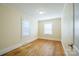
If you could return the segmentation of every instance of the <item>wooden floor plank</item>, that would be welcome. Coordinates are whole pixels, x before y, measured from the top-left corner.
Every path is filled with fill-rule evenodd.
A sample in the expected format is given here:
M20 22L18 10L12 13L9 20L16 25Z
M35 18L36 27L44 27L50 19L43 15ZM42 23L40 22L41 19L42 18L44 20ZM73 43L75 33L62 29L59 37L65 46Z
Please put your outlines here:
M16 49L5 54L3 55L6 56L64 56L64 52L61 42L59 41L48 40L42 39L38 39L32 42L27 45L27 44L20 47ZM28 45L29 45L29 46L28 47Z

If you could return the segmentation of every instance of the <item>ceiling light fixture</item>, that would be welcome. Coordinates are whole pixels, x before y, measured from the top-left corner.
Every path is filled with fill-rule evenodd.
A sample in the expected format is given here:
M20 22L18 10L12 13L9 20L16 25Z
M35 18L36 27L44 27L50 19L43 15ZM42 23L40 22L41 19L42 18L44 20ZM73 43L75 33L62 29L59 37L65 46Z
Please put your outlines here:
M44 14L46 12L40 11L39 14Z

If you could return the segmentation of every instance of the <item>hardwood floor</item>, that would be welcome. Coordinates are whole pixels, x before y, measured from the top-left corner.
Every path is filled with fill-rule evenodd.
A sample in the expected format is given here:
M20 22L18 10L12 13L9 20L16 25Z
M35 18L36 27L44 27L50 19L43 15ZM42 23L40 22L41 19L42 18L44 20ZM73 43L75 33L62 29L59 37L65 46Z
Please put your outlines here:
M16 49L5 54L3 55L6 56L64 56L64 51L60 41L55 41L49 40L40 39L36 40L32 42L27 45L24 45Z

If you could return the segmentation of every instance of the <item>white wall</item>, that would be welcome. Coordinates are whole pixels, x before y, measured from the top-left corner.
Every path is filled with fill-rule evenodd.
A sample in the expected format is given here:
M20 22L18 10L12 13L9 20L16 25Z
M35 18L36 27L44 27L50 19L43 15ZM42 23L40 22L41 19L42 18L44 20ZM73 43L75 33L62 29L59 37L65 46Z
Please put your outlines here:
M31 28L32 26L31 31L32 34L30 35L37 37L38 35L38 20L36 19L34 19L30 22L32 23Z
M71 55L72 54L71 47L68 46L68 45L73 43L73 4L69 3L71 4L65 4L63 11L63 14L61 22L61 32L62 36L61 34L61 40L65 51L67 55Z
M52 19L44 20L38 21L38 36L39 38L52 40L60 41L61 37L61 18L54 18ZM52 34L44 34L44 24L46 23L52 23L52 29L53 27L52 31Z
M21 14L17 11L10 8L4 6L0 6L0 11L1 17L0 21L1 19L1 27L2 31L1 29L2 34L1 32L0 46L0 50L5 48L14 44L18 41L20 40L20 31L21 31L20 27L21 29L20 24L20 18Z
M36 39L37 38L37 34L38 30L37 31L38 27L38 23L36 19L30 18L27 19L26 15L25 14L23 18L22 16L22 21L26 20L27 21L30 23L30 30L29 34L31 35L24 35L26 36L22 35L22 40L24 41L27 40L25 41L29 41L33 40L35 38ZM30 40L29 39L30 37Z
M2 28L1 27L2 23L1 16L1 11L0 13L0 40L2 36L1 37L2 32ZM1 7L0 9L1 10Z
M32 24L31 29L32 33L31 31L31 36L30 37L26 37L26 39L24 40L22 40L21 35L21 24L22 16L24 16L24 14L18 10L11 7L7 7L7 6L0 5L0 55L7 52L12 50L24 44L26 44L36 39L37 39L36 35L33 34L36 34L37 30L36 32L37 28L36 30L37 26L36 28L37 24L36 26L37 22L38 21L34 22L34 20L30 22L32 23L31 26ZM33 28L33 32L32 30Z
M74 29L75 29L74 34L75 34L74 45L75 46L74 49L76 48L76 52L75 50L76 54L74 55L79 55L79 3L75 3L74 6L74 22L75 20L74 25L75 26Z

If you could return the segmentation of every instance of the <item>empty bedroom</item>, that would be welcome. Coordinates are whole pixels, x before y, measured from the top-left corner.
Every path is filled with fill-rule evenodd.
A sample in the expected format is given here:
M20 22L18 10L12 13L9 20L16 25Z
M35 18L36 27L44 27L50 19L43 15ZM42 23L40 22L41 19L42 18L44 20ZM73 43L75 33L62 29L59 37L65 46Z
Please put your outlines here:
M58 56L75 55L73 50L74 50L73 46L74 42L73 37L73 4L71 3L0 3L0 55L3 56Z

